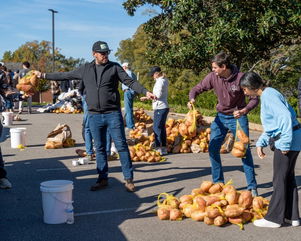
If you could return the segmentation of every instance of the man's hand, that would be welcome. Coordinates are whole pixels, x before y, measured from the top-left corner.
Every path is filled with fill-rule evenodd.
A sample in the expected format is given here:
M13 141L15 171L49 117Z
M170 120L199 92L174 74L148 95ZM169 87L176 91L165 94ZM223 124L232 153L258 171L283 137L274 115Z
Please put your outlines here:
M146 92L146 97L149 99L156 100L157 98L154 94L150 92Z
M264 152L263 151L263 147L257 147L257 153L259 158L262 159L266 156Z
M240 110L235 110L233 113L234 118L238 119L239 118L242 116L247 114L248 113L247 109L244 108Z
M41 78L42 73L39 71L35 70L34 73L38 78Z
M289 154L288 153L289 151L281 151L283 155Z
M187 103L187 107L191 110L192 109L192 105L195 103L195 99L189 99L191 100Z
M144 101L149 100L148 97L144 96L142 97L140 97L140 101Z

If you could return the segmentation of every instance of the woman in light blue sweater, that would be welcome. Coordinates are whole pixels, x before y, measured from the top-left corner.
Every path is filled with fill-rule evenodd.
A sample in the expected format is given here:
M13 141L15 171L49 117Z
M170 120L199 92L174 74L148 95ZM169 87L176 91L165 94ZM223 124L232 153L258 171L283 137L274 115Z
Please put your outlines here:
M301 125L296 118L296 114L283 95L275 89L270 87L265 87L264 83L259 75L253 72L246 72L242 78L240 84L246 95L253 96L260 96L261 102L261 111L260 115L264 131L256 143L257 153L260 159L264 159L265 155L263 148L269 145L274 152L273 165L274 172L273 175L273 193L270 202L267 215L263 219L255 220L253 225L261 227L279 228L283 222L292 224L292 226L300 226L298 203L298 193L295 178L295 166L301 147Z

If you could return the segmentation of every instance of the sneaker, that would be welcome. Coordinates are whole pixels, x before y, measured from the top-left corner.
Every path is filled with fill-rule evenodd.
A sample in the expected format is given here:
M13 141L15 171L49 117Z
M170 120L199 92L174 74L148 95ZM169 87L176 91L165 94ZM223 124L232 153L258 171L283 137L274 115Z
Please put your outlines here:
M286 224L287 223L290 224L295 227L300 226L300 220L290 220L285 218L284 220Z
M168 155L167 148L165 147L161 147L161 150L162 154L160 155Z
M0 188L3 189L11 189L12 187L12 185L10 181L6 178L1 178L0 181Z
M257 189L250 189L248 190L252 193L252 197L257 197L258 195Z
M162 148L161 147L157 147L153 149L155 149L155 151L159 152L160 155L163 155Z
M266 220L263 218L264 219L259 219L254 221L253 224L258 227L276 228L282 227L281 226L281 225L277 223L276 223Z
M103 179L101 180L96 182L96 184L92 185L90 189L90 191L96 191L106 188L108 185L108 181L107 179Z
M127 179L129 180L126 180L125 187L128 192L134 192L135 191L135 187L133 181L131 179Z

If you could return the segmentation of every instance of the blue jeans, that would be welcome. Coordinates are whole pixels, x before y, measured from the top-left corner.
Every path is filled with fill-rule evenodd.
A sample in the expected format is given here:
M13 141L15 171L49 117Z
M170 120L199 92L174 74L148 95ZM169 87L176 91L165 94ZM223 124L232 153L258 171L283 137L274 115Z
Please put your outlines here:
M110 156L111 154L111 143L112 139L107 129L106 140L106 148L107 156Z
M86 96L82 96L82 104L84 113L83 122L84 132L85 142L85 146L86 152L88 155L92 155L94 153L93 148L93 143L91 131L89 126L88 111L88 107L86 101Z
M107 147L107 130L110 134L110 135L114 142L119 154L123 174L125 180L133 179L133 168L128 147L126 140L124 128L122 115L121 111L116 111L106 114L93 114L89 113L89 122L92 135L94 140L94 144L96 152L97 170L99 175L98 182L104 179L108 179L108 167L106 147Z
M126 126L131 129L133 129L135 127L134 124L133 107L133 103L135 94L135 92L131 90L126 90L124 93L124 100L125 114Z
M224 182L224 178L221 161L220 153L220 149L226 135L229 129L235 136L236 130L236 119L231 115L225 115L221 113L218 113L211 125L211 130L209 148L209 152L213 182L215 183L220 182ZM255 177L254 165L252 155L249 147L248 147L245 158L242 158L243 167L247 182L248 189L256 189L257 185ZM238 119L241 127L246 134L249 135L248 121L247 116L243 116Z
M167 138L166 133L166 126L165 128L167 116L169 112L169 108L164 108L166 109L158 109L154 110L154 116L153 129L155 136L155 146L158 147L166 147L166 142Z

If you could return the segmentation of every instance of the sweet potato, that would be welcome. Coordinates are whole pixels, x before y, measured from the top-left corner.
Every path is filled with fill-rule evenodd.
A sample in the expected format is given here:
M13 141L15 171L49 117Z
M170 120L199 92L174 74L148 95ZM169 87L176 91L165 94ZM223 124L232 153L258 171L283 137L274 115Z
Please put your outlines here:
M170 215L169 219L172 221L181 220L183 215L181 211L178 209L171 209L170 211Z
M227 219L225 217L221 216L217 216L214 220L214 225L217 226L221 226L227 222Z
M206 217L206 212L200 211L202 210L194 210L191 214L191 218L196 221L204 221L205 215Z
M236 135L241 142L245 144L248 144L249 143L249 139L248 137L243 130L237 130Z
M200 187L203 192L207 192L208 194L209 190L213 184L211 181L203 181Z
M217 183L213 185L212 185L209 190L209 193L213 194L221 192L223 189L223 188L221 183Z
M250 208L252 206L252 202L253 200L252 195L250 191L242 191L240 194L238 201L239 206L240 206L244 208Z

